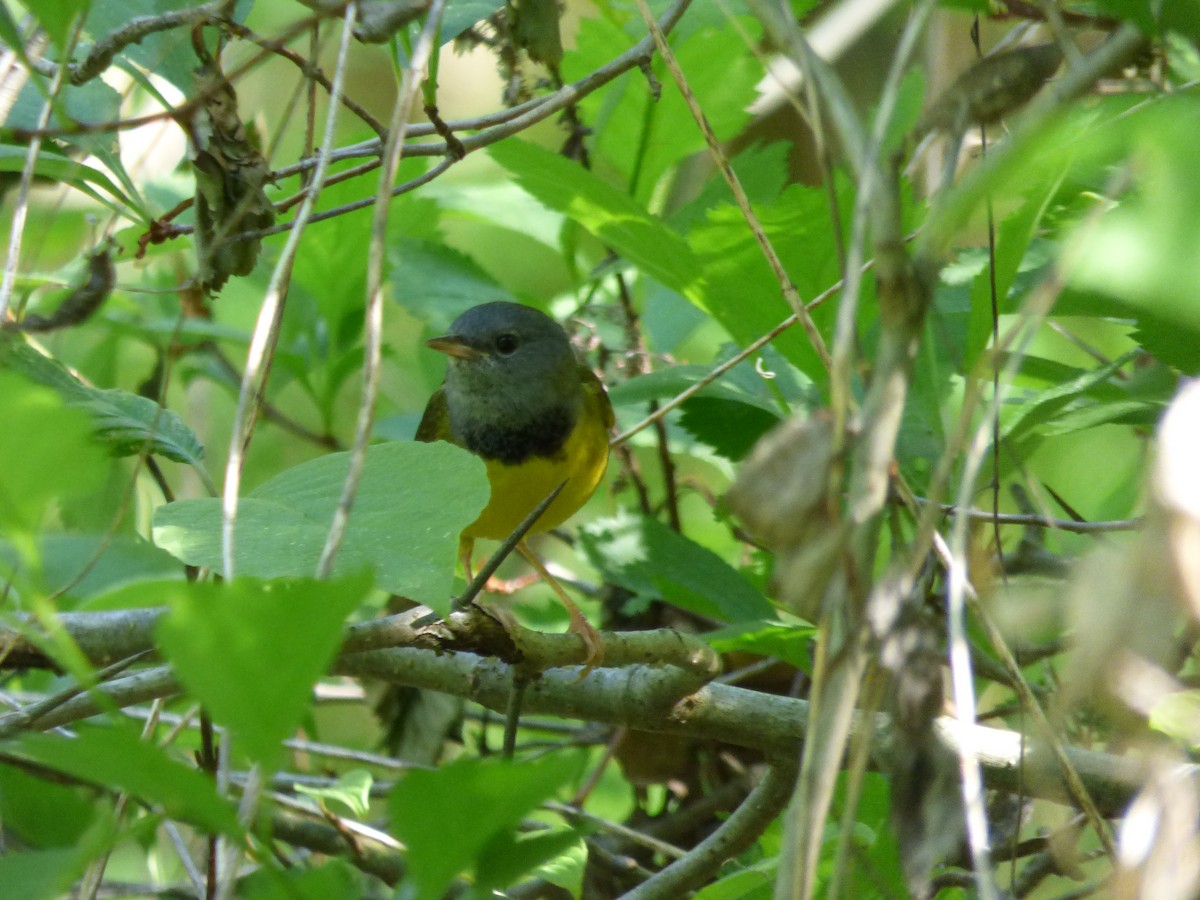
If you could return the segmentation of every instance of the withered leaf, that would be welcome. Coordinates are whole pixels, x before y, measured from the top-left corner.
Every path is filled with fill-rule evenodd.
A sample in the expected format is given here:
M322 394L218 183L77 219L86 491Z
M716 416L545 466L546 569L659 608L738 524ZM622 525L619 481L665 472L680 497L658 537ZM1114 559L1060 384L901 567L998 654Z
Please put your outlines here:
M209 59L197 70L196 89L203 102L190 121L191 157L196 178L196 240L199 265L199 283L213 291L219 290L232 275L243 276L253 271L261 246L261 239L237 239L239 233L267 228L275 222L275 211L264 190L269 174L264 158L250 140L238 113L236 92L215 61Z

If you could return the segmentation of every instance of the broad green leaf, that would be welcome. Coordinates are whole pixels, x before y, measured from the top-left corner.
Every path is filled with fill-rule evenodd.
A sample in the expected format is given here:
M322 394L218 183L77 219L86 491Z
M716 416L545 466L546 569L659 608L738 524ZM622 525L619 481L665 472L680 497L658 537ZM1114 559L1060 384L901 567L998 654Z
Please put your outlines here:
M732 461L739 461L746 457L763 436L783 420L778 414L744 402L697 396L686 401L681 408L680 426L720 455Z
M389 251L390 279L393 298L423 321L435 321L441 328L470 307L495 300L515 301L514 297L491 277L474 259L442 243L411 238L391 242Z
M68 587L70 597L85 598L101 594L132 582L160 578L182 578L183 572L179 563L168 554L140 538L121 535L115 537L77 534L46 534L41 536L36 552L39 566L40 588L48 593L55 593ZM20 569L22 559L16 548L0 539L0 564Z
M729 622L762 621L775 619L774 607L762 594L716 554L653 519L621 516L588 524L581 529L581 545L591 564L604 574L607 579L646 599L661 599L703 616Z
M0 857L0 883L6 896L28 900L52 900L69 894L72 883L82 873L86 862L75 849L57 849L53 850L26 852L8 852Z
M479 866L500 864L486 855L502 836L511 836L522 818L564 785L579 771L579 758L569 754L552 754L530 762L514 762L496 758L462 759L434 771L416 770L406 773L392 792L389 802L393 832L407 845L409 853L409 866L418 900L439 898L457 875Z
M3 817L6 831L18 837L25 845L37 848L62 847L77 847L94 818L97 802L86 789L60 784L32 775L13 766L0 765L0 813Z
M484 464L469 452L445 443L394 443L374 444L369 451L362 480L334 572L345 574L372 567L379 587L447 612L460 533L485 506L489 493ZM333 453L291 468L260 486L239 502L235 533L236 573L257 577L308 576L314 573L346 475L348 453ZM167 504L154 511L154 541L181 561L223 572L220 500L198 499Z
M91 494L99 487L106 473L106 454L92 439L92 422L81 410L70 408L56 392L8 371L0 370L0 416L7 438L0 442L0 528L34 529L54 500Z
M778 862L777 855L759 862L754 866L731 873L706 886L693 895L693 900L772 900Z
M243 578L218 584L196 583L179 585L169 612L156 627L159 645L190 694L202 702L215 721L228 726L249 754L263 763L273 763L282 749L281 742L290 736L311 702L313 685L326 669L341 641L343 622L362 600L371 584L361 576L331 581L300 580L265 582Z
M1200 340L1200 317L1190 285L1200 279L1200 238L1192 226L1195 210L1200 204L1200 186L1193 177L1195 150L1200 141L1200 101L1184 97L1167 99L1135 117L1141 127L1130 131L1128 152L1130 170L1136 174L1137 189L1095 222L1084 221L1067 253L1072 262L1070 277L1071 284L1105 294L1187 332L1193 341Z
M34 169L35 175L72 186L98 201L122 213L138 208L108 176L96 169L51 151L42 150L36 157ZM24 169L29 152L25 146L0 145L0 172L20 173ZM96 187L111 195L115 203L97 193Z
M211 832L236 835L240 832L233 804L218 795L210 778L195 768L180 763L154 743L142 739L132 726L81 728L75 738L46 734L25 735L19 743L21 751L38 762L90 782L127 791L139 800L161 806L169 817L192 823ZM210 668L222 668L213 662L221 657L214 655L208 660Z
M370 793L373 782L372 774L364 769L354 769L341 774L333 785L326 787L311 787L297 782L294 787L297 793L327 804L332 801L342 804L357 818L362 818L367 815L370 803Z
M789 182L788 155L793 146L783 141L778 141L767 145L752 145L730 159L730 163L752 205L769 204L779 197ZM717 173L708 178L696 198L668 216L667 223L679 233L687 234L693 226L702 223L707 212L730 201L730 190L724 179Z
M699 127L664 64L656 57L653 61L654 72L663 89L655 98L643 77L633 73L583 100L585 119L597 132L588 144L599 169L620 172L620 186L640 203L649 204L675 166L706 149L705 141ZM694 4L671 35L673 51L718 140L725 143L744 131L763 71L760 63L745 50L744 38L729 28L724 8L710 4ZM580 23L576 49L564 58L564 76L568 81L583 77L612 59L615 47L624 50L645 35L645 25L636 13L624 31L609 19L588 17ZM754 17L738 16L737 24L750 41L756 40L760 27Z
M704 290L702 304L740 345L746 345L780 324L792 314L781 286L737 207L729 202L710 211L704 221L691 230L687 239L701 266ZM825 191L793 185L769 205L756 207L757 216L802 300L809 301L839 280L834 236L828 225L829 201ZM772 344L786 359L819 384L826 376L803 329L798 325L782 333ZM811 313L828 344L836 304L829 303ZM848 187L839 197L852 197Z
M700 304L703 296L697 262L683 238L629 197L577 164L547 150L527 142L510 139L488 148L489 155L511 173L525 190L545 205L562 213L580 225L646 274Z

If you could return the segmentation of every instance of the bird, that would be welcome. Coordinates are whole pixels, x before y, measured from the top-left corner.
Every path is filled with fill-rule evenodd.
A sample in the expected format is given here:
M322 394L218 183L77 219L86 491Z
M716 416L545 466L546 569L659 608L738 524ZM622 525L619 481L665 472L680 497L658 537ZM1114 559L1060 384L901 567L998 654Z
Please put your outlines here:
M532 307L504 300L473 306L453 321L446 334L428 340L425 345L448 356L446 378L427 403L414 439L425 442L444 440L466 449L484 461L491 490L490 500L476 519L462 530L458 555L470 580L472 553L476 539L504 540L561 484L561 491L526 534L544 532L560 525L583 506L602 482L608 463L609 435L614 423L613 408L601 380L577 359L566 332L553 318ZM516 548L557 595L570 617L570 630L584 641L586 673L603 658L603 643L598 633L522 538Z

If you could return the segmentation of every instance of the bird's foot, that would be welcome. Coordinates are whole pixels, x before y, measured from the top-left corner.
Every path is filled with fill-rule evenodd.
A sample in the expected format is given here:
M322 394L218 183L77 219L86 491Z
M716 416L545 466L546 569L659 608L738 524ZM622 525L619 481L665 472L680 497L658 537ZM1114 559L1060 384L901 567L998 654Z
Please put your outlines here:
M568 631L579 636L583 644L585 653L583 668L578 680L583 680L594 669L603 664L605 652L604 642L601 634L586 618L576 605L572 604L567 607L570 622Z

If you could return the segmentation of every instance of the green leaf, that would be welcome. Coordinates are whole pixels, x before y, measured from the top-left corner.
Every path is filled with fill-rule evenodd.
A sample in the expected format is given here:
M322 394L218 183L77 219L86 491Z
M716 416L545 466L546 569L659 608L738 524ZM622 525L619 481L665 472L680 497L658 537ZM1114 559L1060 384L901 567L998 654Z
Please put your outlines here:
M644 403L648 401L672 398L710 374L710 367L695 365L678 365L641 375L618 384L608 392L614 406L620 407ZM779 408L762 385L762 379L753 374L753 368L748 362L736 367L721 378L705 386L695 396L753 405L765 412L777 413ZM748 384L742 375L750 373L755 381Z
M1016 412L1004 418L1002 433L1006 439L1016 440L1028 433L1035 427L1051 420L1063 410L1084 395L1102 389L1113 374L1133 359L1134 352L1132 351L1109 364L1089 371L1085 371L1073 378L1023 400Z
M134 727L82 727L74 738L45 734L25 735L19 743L20 749L37 762L87 781L124 790L145 802L162 806L168 817L192 823L211 832L234 836L240 833L234 805L218 795L211 779L195 768L181 764L152 742L142 739ZM209 667L218 668L212 663L219 656L209 658Z
M149 34L121 49L115 63L128 69L131 61L139 69L165 79L189 96L193 83L193 73L199 63L192 48L190 28L183 27ZM123 28L133 19L160 16L166 13L192 8L197 5L196 0L122 0L118 3L100 2L92 4L85 27L85 35L95 41ZM244 22L252 4L252 0L238 0L228 14L233 22Z
M571 828L560 828L521 833L501 832L486 846L477 865L475 883L478 889L500 889L517 881L521 876L555 859L580 843L579 835Z
M535 875L569 892L572 898L582 897L583 883L587 861L587 848L582 838L577 833L573 843L563 849L552 859L537 868Z
M484 463L468 452L447 443L396 443L373 444L368 454L362 480L335 569L337 575L373 567L378 587L423 603L443 614L447 613L460 533L485 507L489 492ZM264 578L311 575L315 571L347 470L348 453L334 453L296 466L268 481L239 502L235 533L236 573ZM219 499L196 499L167 504L154 511L154 542L182 561L224 573L221 546L221 512Z
M440 27L440 31L443 42L447 43L475 24L491 16L504 5L504 0L455 0L455 2L447 5Z
M146 448L171 460L202 468L203 448L193 431L186 426L178 415L147 398L116 389L102 390L85 385L57 361L38 353L22 342L12 341L0 346L0 363L36 382L51 388L70 406L88 412L91 416L96 438L105 443L118 455L133 455Z
M215 721L228 726L250 755L266 764L275 761L282 748L280 743L292 733L311 702L313 684L327 668L341 641L341 627L349 613L361 603L369 587L369 579L361 576L333 581L304 580L265 582L242 578L220 584L196 583L179 585L169 613L156 628L159 644L190 694L202 702Z
M61 52L66 53L70 39L72 27L78 16L88 7L88 0L39 0L31 5L30 11L42 26Z
M389 252L390 278L393 298L422 321L447 324L470 307L495 300L516 300L513 296L496 282L474 259L442 243L416 239L402 239L391 243Z
M649 276L697 303L702 303L703 295L697 262L683 238L629 197L575 163L540 147L523 141L510 139L489 147L490 156L512 174L521 187L545 205L566 215Z
M643 597L665 600L697 614L729 622L770 620L775 618L774 608L769 601L734 569L714 553L653 519L622 516L588 524L581 529L581 546L590 561L607 579Z
M54 152L42 150L35 160L34 175L72 186L123 215L137 207L111 179L101 171ZM0 172L20 173L24 169L29 152L27 147L16 145L0 145ZM100 195L95 188L108 192L116 203Z
M693 895L693 900L771 900L778 866L778 857L773 857L768 860L761 861L753 867L734 872L701 889Z
M85 789L58 784L52 781L34 776L13 766L0 765L0 813L3 817L6 830L15 835L25 844L36 848L51 847L75 847L81 843L84 835L95 817L96 800L88 796ZM0 884L6 884L0 875Z
M139 537L68 534L43 534L38 542L36 554L39 565L40 589L48 593L56 593L70 586L70 597L85 598L101 594L132 582L158 578L183 578L180 564L168 554ZM20 567L21 556L11 543L0 540L0 562L13 567Z
M575 776L579 769L579 758L572 754L552 754L530 762L514 762L496 758L462 759L434 771L420 770L408 771L394 789L389 800L393 831L408 846L410 870L418 900L438 899L457 875L474 867L495 865L486 855L501 835L512 835L522 818Z
M738 651L775 658L788 663L802 671L811 672L811 661L809 650L816 628L812 626L788 624L777 622L745 622L707 635L706 640L713 649L723 653Z
M639 203L650 204L677 165L706 149L703 135L661 60L653 59L654 73L664 87L657 97L652 96L643 77L623 78L584 99L585 120L596 132L589 142L598 170L620 172L620 183ZM745 50L744 40L756 40L761 27L753 17L741 16L735 21L747 39L731 30L723 10L710 3L693 5L671 36L672 47L693 91L719 141L727 142L743 132L752 115L749 108L757 97L757 84L762 78L762 65ZM569 81L586 76L613 58L615 48L623 50L645 35L644 24L636 13L623 31L608 17L586 17L580 22L576 49L564 58L564 77Z
M82 872L86 862L75 849L61 849L36 852L9 852L0 857L0 883L3 887L5 895L23 900L52 900L69 894L71 885Z
M782 288L738 208L730 203L711 210L704 221L689 232L688 240L701 268L704 291L701 305L718 321L739 345L745 346L777 326L793 312L783 297ZM770 204L754 208L765 231L802 300L808 301L839 280L833 231L828 226L828 195L822 190L792 185ZM787 360L819 384L825 378L824 370L802 327L796 326L782 333L772 344ZM812 317L828 343L836 304L828 304L813 311ZM845 185L839 185L839 197L850 198L853 192Z
M330 787L310 787L297 782L294 786L296 792L321 802L333 801L344 805L355 817L362 818L367 815L370 804L370 794L373 782L372 774L364 769L353 769L344 773Z
M716 453L733 461L739 461L749 454L760 438L783 420L776 413L764 411L761 407L742 402L703 397L693 397L683 404L679 425L701 442L713 448Z
M1193 340L1200 340L1200 317L1190 285L1200 279L1200 239L1192 225L1196 208L1200 205L1200 186L1193 177L1195 149L1200 142L1200 104L1192 98L1183 101L1167 100L1136 117L1140 127L1131 135L1128 164L1137 175L1138 189L1098 220L1083 224L1067 252L1072 260L1070 283L1111 296L1187 331Z
M107 470L106 455L92 440L92 423L82 411L68 407L57 393L9 371L0 370L0 419L8 436L0 446L0 526L28 530L35 529L52 501L94 493L103 481Z

